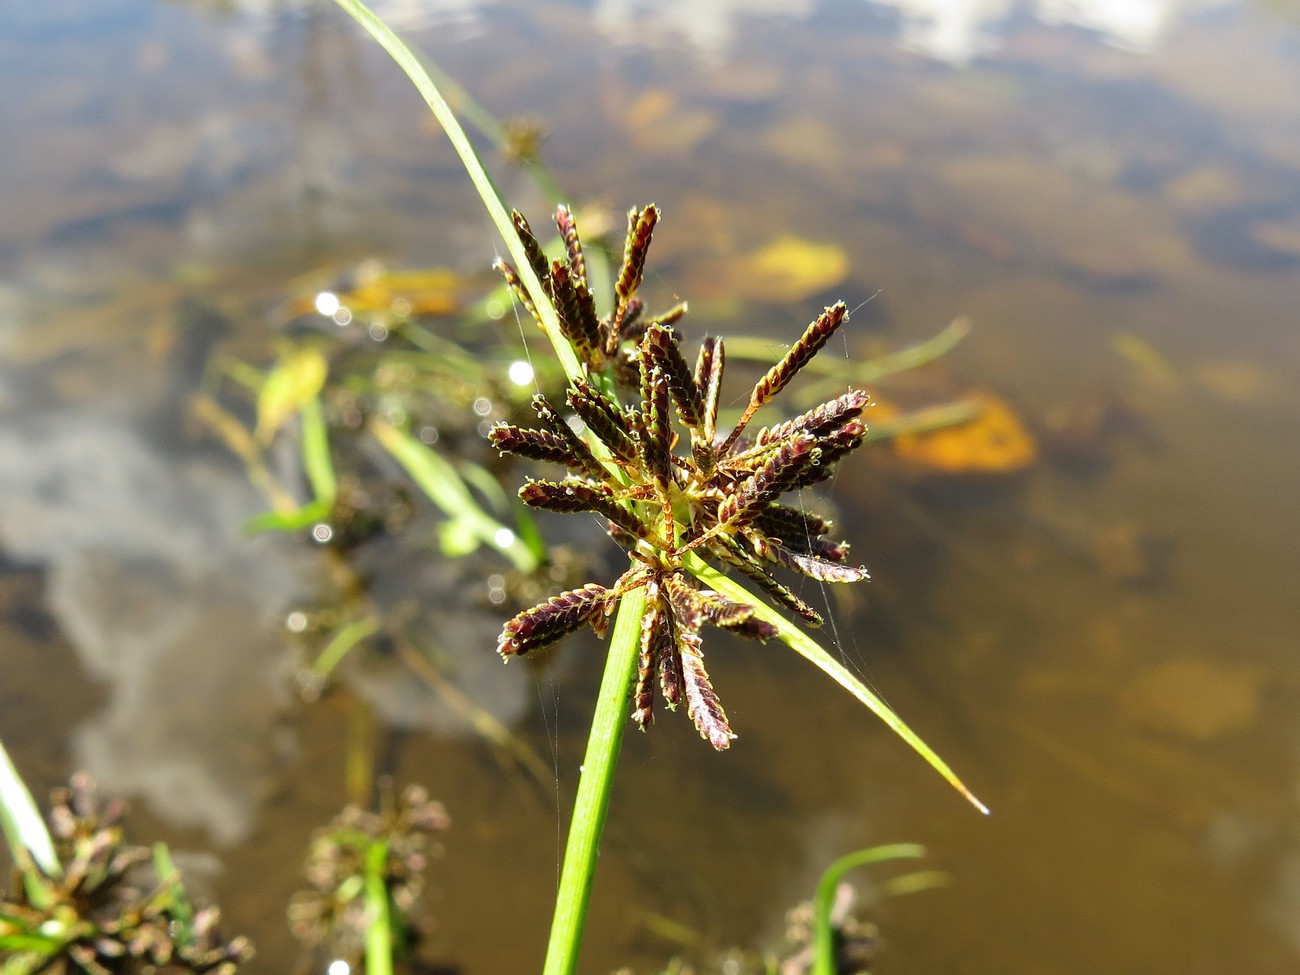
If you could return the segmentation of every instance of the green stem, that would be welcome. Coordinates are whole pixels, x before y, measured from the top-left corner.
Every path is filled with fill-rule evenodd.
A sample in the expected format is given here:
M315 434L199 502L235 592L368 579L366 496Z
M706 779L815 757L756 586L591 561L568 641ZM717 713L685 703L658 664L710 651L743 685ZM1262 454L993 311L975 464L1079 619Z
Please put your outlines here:
M393 934L388 892L384 880L384 873L388 855L388 845L386 841L374 841L367 851L365 873L365 896L369 916L365 939L366 975L393 975Z
M622 597L612 635L600 690L591 726L566 848L543 975L571 975L576 969L600 841L613 783L613 774L627 720L627 702L638 659L645 598L644 589L636 589Z

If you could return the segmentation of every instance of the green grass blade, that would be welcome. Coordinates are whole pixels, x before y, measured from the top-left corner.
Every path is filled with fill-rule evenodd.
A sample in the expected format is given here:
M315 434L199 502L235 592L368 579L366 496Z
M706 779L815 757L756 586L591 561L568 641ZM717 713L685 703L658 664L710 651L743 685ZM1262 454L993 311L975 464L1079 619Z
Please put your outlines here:
M319 398L313 397L301 406L302 457L305 471L314 494L316 503L332 511L337 495L337 479L330 451L328 433Z
M779 638L846 689L878 717L981 812L987 815L990 811L961 781L946 763L878 697L808 635L739 583L711 567L694 553L689 553L685 563L687 570L714 590L735 600L755 605L755 615L777 627Z
M388 52L407 75L426 102L447 135L460 158L484 206L506 246L518 274L543 319L543 327L570 380L582 377L584 373L576 354L561 332L558 316L529 262L504 201L456 116L419 58L392 29L385 24L360 0L335 0L351 16Z
M836 975L836 963L834 947L834 931L831 916L836 891L842 877L851 869L884 861L905 858L919 858L925 855L924 847L914 844L893 844L879 846L853 852L834 861L823 873L818 883L813 902L814 918L814 931L813 944L814 952L813 975Z
M48 876L61 876L62 869L51 837L35 802L0 741L0 824L15 861L21 861L19 851L26 848L32 859Z
M347 654L361 642L379 632L381 628L380 621L370 616L354 621L341 628L321 652L311 666L311 674L322 681L328 679Z
M645 599L644 587L622 596L614 626L596 707L592 721L565 852L555 910L543 975L572 975L576 969L601 836L612 789L614 771L628 717L627 702L637 664Z
M379 442L402 466L426 495L448 516L469 527L480 541L500 551L522 572L533 572L541 563L532 548L514 532L484 511L472 495L454 466L421 441L377 418L372 418L368 427Z

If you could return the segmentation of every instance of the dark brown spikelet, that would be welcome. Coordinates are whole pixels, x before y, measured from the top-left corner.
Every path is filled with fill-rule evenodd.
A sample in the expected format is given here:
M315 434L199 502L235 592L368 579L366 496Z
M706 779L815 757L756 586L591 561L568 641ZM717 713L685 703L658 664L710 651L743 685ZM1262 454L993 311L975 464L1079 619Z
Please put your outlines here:
M815 515L778 503L771 503L758 511L752 523L757 530L791 548L803 550L814 540L828 533L832 526L830 522Z
M845 319L848 310L842 301L824 309L823 313L809 325L802 336L791 347L786 354L756 385L751 395L751 401L761 406L769 401L786 386L789 382L825 344Z
M738 635L746 638L764 642L777 636L779 631L776 626L755 616L751 616L746 619L730 624L726 624L724 628Z
M687 363L681 352L675 332L668 326L656 323L648 326L641 343L643 369L647 361L661 368L684 425L695 431L701 429L703 413L703 397Z
M792 590L775 580L764 565L730 539L724 536L711 546L711 550L727 563L735 567L758 585L772 598L797 614L812 626L821 626L825 622L819 613L796 595Z
M685 621L677 619L676 655L680 661L688 715L702 737L709 741L716 750L726 750L736 736L733 732L704 666L698 626L692 627Z
M646 469L652 476L661 493L666 493L672 478L671 445L672 429L669 414L669 384L663 372L658 366L642 366L642 414L643 430L638 442L641 449L641 457Z
M662 597L657 581L653 577L647 582L645 608L641 623L641 634L637 676L633 696L633 719L643 730L653 723L654 683L656 664L661 654L670 646L671 622L667 605Z
M608 589L591 582L580 589L564 592L518 614L506 623L499 638L497 650L504 657L526 653L553 643L604 613Z
M513 266L503 259L497 259L493 266L504 278L513 296L527 311L539 326L544 328L544 324L532 300Z
M555 223L565 244L569 269L576 284L588 285L585 263L579 236L573 214L568 206L561 204L556 208Z
M755 608L751 605L734 601L712 591L700 590L691 585L679 573L666 577L664 586L671 602L680 615L692 614L700 623L721 627L729 627L740 623L752 616Z
M821 482L832 475L839 460L862 444L867 429L865 424L858 420L852 420L834 432L820 439L821 457L818 465L807 469L792 487L801 488Z
M643 278L646 259L653 231L658 219L659 211L653 203L641 210L631 209L628 215L628 230L622 264L615 291L620 305L625 306L638 290Z
M568 403L577 415L614 455L624 461L633 461L637 455L637 447L632 438L631 420L620 406L598 389L584 380L579 380L567 393Z
M512 454L535 460L558 464L582 473L588 470L583 460L575 456L568 440L546 430L523 429L507 423L498 423L489 431L488 440L503 454Z
M706 474L712 471L715 461L715 444L717 421L720 404L721 380L725 364L725 347L721 337L704 337L699 349L693 378L701 394L701 425L698 434L692 433L692 455L698 467Z
M852 390L801 415L778 425L761 429L754 440L759 445L776 442L800 433L821 436L827 434L859 416L870 401L870 395L863 390Z
M769 503L798 484L808 471L818 463L820 455L815 438L803 434L793 438L782 446L732 493L718 505L717 518L719 525L741 527L749 523Z
M585 283L579 280L575 281L568 265L557 261L553 264L551 273L552 291L561 327L561 331L575 349L580 359L592 372L599 371L603 363L604 349L604 339L593 299Z
M606 475L604 469L591 453L590 448L555 410L542 394L536 394L532 399L531 404L535 412L550 431L568 445L573 458L565 465L600 480Z
M531 230L527 221L519 211L511 210L511 216L517 233L527 256L530 265L541 283L544 290L550 293L550 282L549 277L550 265L537 239Z
M529 506L557 512L594 512L602 515L615 525L640 538L645 530L640 520L611 496L607 488L575 480L561 482L529 479L520 489L518 495L523 502Z
M760 537L755 539L759 554L768 560L808 576L819 581L833 583L846 583L862 581L868 579L869 575L865 567L853 566L788 549L769 540Z
M778 394L825 344L845 319L847 310L843 301L824 309L823 313L811 323L800 338L754 387L748 404L736 426L729 435L720 453L725 451L737 438L757 410Z

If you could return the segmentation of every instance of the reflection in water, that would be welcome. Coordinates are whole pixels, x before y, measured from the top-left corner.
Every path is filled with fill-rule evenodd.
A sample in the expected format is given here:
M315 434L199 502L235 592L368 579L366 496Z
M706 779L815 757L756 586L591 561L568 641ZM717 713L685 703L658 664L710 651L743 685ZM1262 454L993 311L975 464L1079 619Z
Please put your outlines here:
M956 66L995 51L1018 17L1026 13L1046 24L1078 27L1097 32L1110 43L1135 51L1154 51L1179 15L1234 4L1239 0L1033 0L1032 4L1017 0L861 0L867 7L888 9L898 15L898 37L903 46ZM621 42L637 45L658 34L685 40L706 56L721 57L731 48L742 18L803 18L812 14L816 6L809 0L792 3L775 0L736 0L705 4L684 0L667 4L648 0L597 0L596 21Z
M251 543L239 534L240 524L262 507L238 474L166 456L148 443L125 416L88 411L6 425L0 436L0 542L13 557L47 567L49 608L90 673L109 687L106 709L77 730L76 761L112 792L143 795L162 814L179 824L204 826L223 844L245 837L275 752L266 750L285 694L288 660L267 625L309 583L302 570L277 544Z

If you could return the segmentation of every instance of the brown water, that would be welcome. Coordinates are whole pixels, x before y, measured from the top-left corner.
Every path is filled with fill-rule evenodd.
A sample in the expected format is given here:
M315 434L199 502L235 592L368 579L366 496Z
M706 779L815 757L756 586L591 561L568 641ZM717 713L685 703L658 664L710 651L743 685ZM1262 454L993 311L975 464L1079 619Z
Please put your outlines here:
M692 300L688 338L712 329L790 338L827 299L866 300L839 355L919 341L962 314L975 328L926 383L996 391L1040 434L1040 462L1012 479L920 479L879 448L854 459L834 483L843 526L876 578L835 612L844 656L952 763L995 812L980 818L862 709L790 653L717 642L709 666L741 738L727 755L713 755L678 718L625 745L583 970L650 969L676 949L646 918L659 913L698 932L698 946L761 942L834 856L875 842L921 841L950 886L879 904L884 972L1293 972L1300 963L1300 663L1300 526L1295 499L1300 388L1300 17L1284 2L641 4L476 3L381 6L493 112L543 118L546 160L566 189L618 209L653 198L665 211L652 287ZM400 74L328 6L60 1L0 12L0 351L1 736L38 792L84 764L111 790L136 796L137 832L160 830L181 849L215 851L213 883L232 926L258 941L257 972L287 971L295 953L280 917L309 833L342 803L345 698L294 705L283 614L317 590L318 560L291 539L244 539L237 528L263 504L220 450L200 448L180 418L212 348L266 356L266 310L301 272L372 256L478 274L498 247L462 174ZM558 864L557 804L568 809L598 671L594 644L566 647L557 668L537 673L492 662L493 616L448 614L485 661L479 696L556 766L555 797L540 799L434 705L398 685L383 691L408 728L392 740L397 772L444 798L456 824L432 873L433 954L478 973L535 970L542 955ZM745 260L783 234L840 248L848 261L841 281L802 292L756 274ZM494 158L506 195L540 221L548 204L523 176Z

